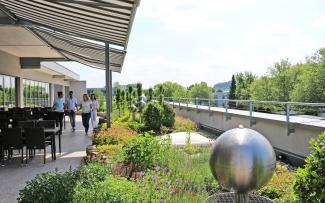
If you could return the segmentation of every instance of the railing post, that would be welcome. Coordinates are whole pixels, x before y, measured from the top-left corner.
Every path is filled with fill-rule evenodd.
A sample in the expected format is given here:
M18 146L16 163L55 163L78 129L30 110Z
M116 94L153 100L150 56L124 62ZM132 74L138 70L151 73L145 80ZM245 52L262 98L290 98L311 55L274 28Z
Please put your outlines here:
M209 114L211 114L211 106L210 99L208 99L208 106Z
M249 101L249 111L250 123L250 127L251 127L256 124L256 122L253 117L252 115L253 111L253 101Z
M290 108L291 106L288 102L286 105L286 114L287 130L287 136L288 136L295 131L291 123L290 122Z
M186 99L186 108L188 112L189 110L188 106L189 104L189 99Z
M179 97L178 102L179 109L181 109L180 100L182 99L180 98Z
M225 105L226 121L227 121L231 119L231 118L228 112L228 104L229 100L226 100Z
M172 105L174 109L175 107L174 102L174 98L170 98L172 99Z

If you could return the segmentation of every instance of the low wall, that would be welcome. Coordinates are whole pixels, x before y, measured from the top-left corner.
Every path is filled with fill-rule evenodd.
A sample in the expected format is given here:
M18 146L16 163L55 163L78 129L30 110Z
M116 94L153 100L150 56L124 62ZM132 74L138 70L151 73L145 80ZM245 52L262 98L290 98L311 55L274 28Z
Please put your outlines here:
M323 130L320 128L314 128L309 126L303 125L299 125L295 126L295 131L287 136L287 123L283 121L278 121L261 118L254 118L257 123L250 128L259 132L267 138L273 146L278 154L284 154L294 159L302 161L305 157L309 155L311 151L311 148L308 142L312 138L316 138ZM190 107L189 108L176 106L174 107L176 114L190 119L200 124L213 128L224 131L237 127L241 124L245 127L249 128L250 124L249 116L239 115L229 113L230 119L226 121L226 113L212 110L202 109L197 110L196 108Z

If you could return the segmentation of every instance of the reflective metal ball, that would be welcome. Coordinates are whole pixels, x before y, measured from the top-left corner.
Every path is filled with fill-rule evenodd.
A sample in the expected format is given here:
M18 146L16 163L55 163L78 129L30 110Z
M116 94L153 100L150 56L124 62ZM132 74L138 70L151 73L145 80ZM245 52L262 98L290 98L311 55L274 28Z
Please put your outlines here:
M221 185L226 188L235 190L238 193L246 193L252 190L257 189L266 184L272 176L275 168L276 160L275 154L273 148L267 139L259 133L253 130L241 127L227 131L220 135L214 144L211 152L210 165L212 173L219 183Z

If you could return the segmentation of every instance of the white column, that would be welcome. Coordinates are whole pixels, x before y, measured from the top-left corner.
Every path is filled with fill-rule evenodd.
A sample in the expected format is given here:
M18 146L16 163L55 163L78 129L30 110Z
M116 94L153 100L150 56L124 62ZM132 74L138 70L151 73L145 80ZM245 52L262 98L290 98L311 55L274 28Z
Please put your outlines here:
M54 84L52 83L50 83L50 106L53 106L53 102L55 98L54 88Z

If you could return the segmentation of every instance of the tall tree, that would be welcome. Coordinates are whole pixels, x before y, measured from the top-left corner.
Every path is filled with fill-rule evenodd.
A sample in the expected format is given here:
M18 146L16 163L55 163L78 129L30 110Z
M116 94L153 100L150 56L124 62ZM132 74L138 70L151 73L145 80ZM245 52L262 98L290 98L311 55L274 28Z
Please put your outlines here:
M236 82L235 77L236 76L232 75L231 85L230 86L229 99L236 99L236 94L235 96L236 90Z
M250 86L257 77L250 72L248 71L244 71L246 72L241 72L236 74L235 78L236 82L236 89L235 94L237 99L243 100L247 100L251 98L250 87Z
M140 102L141 98L140 100L140 96L141 96L143 92L142 88L142 84L141 83L137 83L137 90L138 102Z
M153 89L151 88L149 88L148 93L148 102L152 101L153 99Z
M200 82L202 83L197 83L193 85L191 89L189 90L189 94L191 98L212 98L213 96L214 89L208 86L206 82Z
M132 98L133 94L132 96L133 90L133 86L132 85L128 85L128 102L130 107L132 103Z

